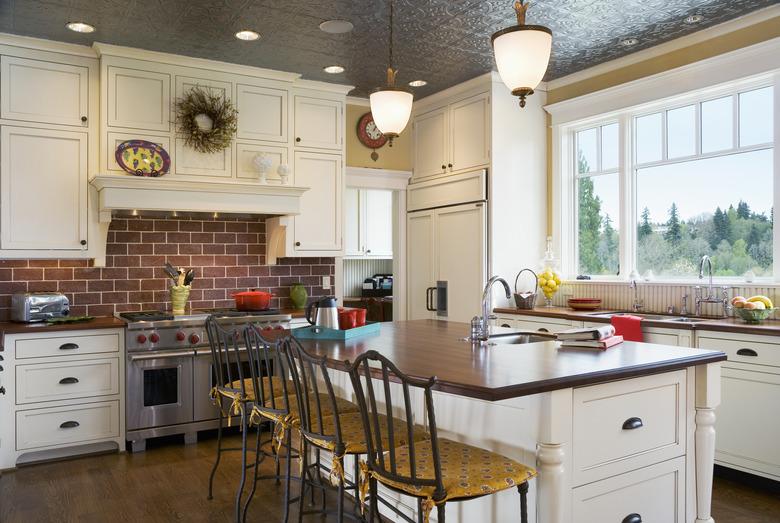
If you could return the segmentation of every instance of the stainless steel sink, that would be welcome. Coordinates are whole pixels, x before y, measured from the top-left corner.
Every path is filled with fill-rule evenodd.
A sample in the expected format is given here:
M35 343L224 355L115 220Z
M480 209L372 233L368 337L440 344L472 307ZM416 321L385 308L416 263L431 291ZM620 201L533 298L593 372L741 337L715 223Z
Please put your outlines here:
M602 311L601 312L589 313L588 316L602 318L612 318L613 316L632 315L640 317L647 320L652 320L676 322L691 322L704 321L704 318L684 316L679 316L656 314L613 311L606 312Z
M537 332L531 332L521 331L519 332L502 333L490 335L489 339L489 343L499 345L507 345L524 344L549 341L554 341L557 337L553 334L545 334Z

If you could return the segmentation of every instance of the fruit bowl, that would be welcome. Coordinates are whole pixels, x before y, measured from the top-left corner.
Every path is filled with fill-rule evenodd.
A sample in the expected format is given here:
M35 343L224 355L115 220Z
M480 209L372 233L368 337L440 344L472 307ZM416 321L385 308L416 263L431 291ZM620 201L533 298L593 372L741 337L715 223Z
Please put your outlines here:
M734 308L735 314L748 324L758 324L762 321L768 318L771 313L778 308L762 309L756 309Z
M573 298L568 300L568 306L575 310L597 310L601 306L602 300L593 298Z

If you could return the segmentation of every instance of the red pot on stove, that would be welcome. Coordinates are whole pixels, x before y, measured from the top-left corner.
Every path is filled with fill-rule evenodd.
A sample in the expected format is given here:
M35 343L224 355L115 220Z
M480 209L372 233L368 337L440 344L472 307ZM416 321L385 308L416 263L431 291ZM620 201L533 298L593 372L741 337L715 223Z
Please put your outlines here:
M274 296L270 293L253 289L252 290L239 292L233 295L236 305L236 309L244 311L252 311L265 310L269 308L271 298Z

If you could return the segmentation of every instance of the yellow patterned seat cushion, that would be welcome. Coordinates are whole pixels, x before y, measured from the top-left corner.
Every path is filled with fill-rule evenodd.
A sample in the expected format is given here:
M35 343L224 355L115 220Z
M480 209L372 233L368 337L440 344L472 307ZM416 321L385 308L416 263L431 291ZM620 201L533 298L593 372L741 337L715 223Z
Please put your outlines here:
M479 448L439 437L439 446L443 484L445 491L445 497L435 501L439 503L449 500L482 496L517 486L536 476L536 470L504 456ZM416 462L416 474L418 478L434 479L434 472L431 441L429 440L415 444ZM397 482L383 476L377 471L372 471L372 476L382 483L417 497L432 499L436 487L430 486L416 487ZM403 446L395 449L397 464L397 474L405 476L410 476L409 462L409 446ZM389 469L389 456L385 460Z
M295 427L300 427L300 419L297 398L295 395L289 395L289 414L282 419L272 413L257 412L261 415L276 422L289 424ZM320 397L320 406L323 418L329 417L333 415L332 403L327 394L321 392ZM356 404L341 398L337 398L336 403L339 413L356 412L360 409ZM317 424L316 406L314 398L310 398L312 417L312 422ZM283 409L285 400L281 397L274 398L276 409ZM272 408L271 400L266 400L266 408ZM259 410L256 406L253 410Z
M362 418L360 412L349 412L339 415L342 440L346 447L345 454L364 454L368 452ZM409 444L409 437L406 422L393 417L393 437L394 441L393 448ZM382 443L383 449L387 449L391 446L389 436L386 431L388 425L386 416L379 415L379 422L382 429ZM331 416L322 420L325 426L324 435L335 436L336 432L335 423L335 416ZM307 437L310 441L321 448L334 451L335 447L335 441L322 440L317 438ZM423 428L414 425L412 436L415 441L429 440L429 436Z
M266 396L278 397L284 395L284 384L280 378L275 378L272 380L267 377L263 377L262 380L263 391ZM251 378L243 379L246 392L246 401L254 401L255 397L254 384ZM229 387L232 391L241 394L241 380L236 380L231 382ZM294 394L294 382L287 380L287 394ZM271 389L271 381L273 381L273 389Z

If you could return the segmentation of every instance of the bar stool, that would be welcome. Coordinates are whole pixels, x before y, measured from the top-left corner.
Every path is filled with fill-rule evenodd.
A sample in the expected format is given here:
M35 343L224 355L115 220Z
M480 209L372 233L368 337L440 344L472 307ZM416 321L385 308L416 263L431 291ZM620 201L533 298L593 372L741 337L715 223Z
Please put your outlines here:
M371 494L369 519L372 523L378 513L377 498L377 482L396 492L418 498L418 520L427 523L431 510L436 506L439 523L445 523L445 503L463 501L489 495L510 488L517 488L520 495L521 523L527 523L527 501L528 481L536 475L535 470L509 458L477 447L438 437L436 425L432 389L437 380L435 376L427 380L413 378L403 373L388 359L375 351L367 351L356 359L348 368L361 414L368 448L365 474L368 479ZM398 427L388 423L385 414L393 411L394 404L391 392L391 381L401 385L403 401L396 402L405 413L403 430L410 435L414 429L410 387L423 389L426 410L425 419L430 439L419 441L412 439L402 446L387 446L386 441L394 441ZM384 404L378 403L372 377L381 380Z
M320 451L331 452L330 482L338 489L337 521L342 522L345 517L357 521L363 521L363 517L344 512L344 490L353 490L357 501L361 498L359 483L358 456L368 451L362 417L358 407L345 411L343 402L335 394L326 363L328 359L309 355L296 339L290 336L285 340L282 351L287 357L292 380L295 386L298 409L297 423L301 434L301 472L302 484L299 502L299 523L305 513L331 514L325 504L325 484L321 480L320 471L323 467L320 461ZM420 427L408 432L401 430L402 422L391 417L382 419L386 424L399 428L384 442L385 446L398 446L406 444L410 439L419 440L427 439L428 435ZM303 501L307 484L313 489L318 487L323 492L321 509L305 511ZM355 476L351 485L347 484L344 476L343 459L347 454L355 457ZM309 451L312 447L315 452L315 462L309 465Z

